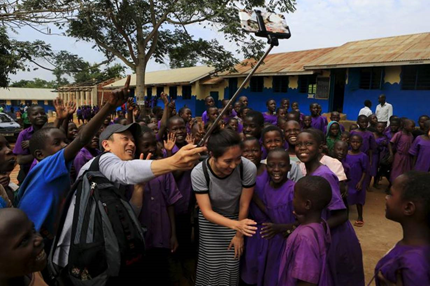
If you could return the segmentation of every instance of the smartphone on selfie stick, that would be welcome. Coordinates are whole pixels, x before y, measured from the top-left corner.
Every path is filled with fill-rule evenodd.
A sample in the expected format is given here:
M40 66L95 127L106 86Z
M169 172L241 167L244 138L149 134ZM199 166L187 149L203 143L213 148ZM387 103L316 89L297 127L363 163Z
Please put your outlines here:
M278 39L288 39L291 37L291 33L283 15L279 14L264 12L257 10L252 11L240 10L239 13L242 28L246 31L254 34L259 37L263 37L268 39L269 47L253 68L224 108L222 110L212 125L198 144L198 146L203 146L208 139L215 128L219 123L228 108L237 98L244 87L270 52L274 46L280 45ZM200 158L204 160L204 157Z

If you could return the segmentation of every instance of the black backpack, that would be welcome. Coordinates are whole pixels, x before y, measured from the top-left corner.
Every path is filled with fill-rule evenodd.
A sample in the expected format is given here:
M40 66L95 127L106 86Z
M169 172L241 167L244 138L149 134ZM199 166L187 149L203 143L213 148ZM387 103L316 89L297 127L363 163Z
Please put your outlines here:
M69 207L76 190L76 201L73 218L68 265L62 272L74 285L101 285L121 283L132 284L142 284L142 276L144 250L145 250L143 230L124 194L123 188L119 189L100 172L99 165L101 154L94 159L90 167L79 179L66 200L59 226L50 255L49 263L52 276L58 277L55 265L52 260L58 238L60 237Z

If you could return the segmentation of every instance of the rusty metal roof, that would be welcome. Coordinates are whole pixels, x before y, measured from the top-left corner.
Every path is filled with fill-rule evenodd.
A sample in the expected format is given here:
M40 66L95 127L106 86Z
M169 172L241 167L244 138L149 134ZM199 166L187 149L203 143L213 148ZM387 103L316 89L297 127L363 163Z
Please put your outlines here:
M318 49L299 51L283 53L271 54L267 56L264 62L257 70L255 74L257 76L284 75L311 74L314 72L310 71L305 71L303 67L309 63L335 49L336 48L324 48L322 49ZM247 59L234 66L237 72L225 72L220 75L223 77L235 77L246 76L252 68L256 61L255 59Z
M305 70L319 69L324 68L338 68L353 67L399 65L430 63L430 33L423 33L419 34L415 34L374 39L349 42L314 60L305 64Z

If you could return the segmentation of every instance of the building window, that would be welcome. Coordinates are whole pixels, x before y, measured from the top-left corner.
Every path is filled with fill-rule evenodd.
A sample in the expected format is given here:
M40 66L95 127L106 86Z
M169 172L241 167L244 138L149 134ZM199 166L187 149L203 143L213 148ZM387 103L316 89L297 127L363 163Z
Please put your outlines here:
M160 97L161 93L165 92L164 91L164 87L160 86L156 88L156 91L157 97Z
M177 98L177 86L170 86L169 89L169 95L171 99L176 100Z
M383 68L362 68L360 71L360 81L359 88L362 89L381 89L382 81L383 75L382 77L383 72Z
M146 94L148 99L150 99L152 96L152 87L147 87L147 94Z
M315 94L316 92L317 86L316 79L316 75L307 75L305 76L299 76L299 92L302 93Z
M402 81L401 90L430 90L430 66L426 65L420 66L402 66L402 76L401 83Z
M186 86L182 86L182 99L187 100L187 99L191 99L191 85L184 85Z
M316 89L315 98L318 99L327 99L329 98L330 88L330 81L329 77L318 77L316 86L319 87Z
M289 80L288 76L275 76L274 75L272 84L273 88L273 92L280 92L284 93L288 91L288 86Z
M264 84L264 77L252 77L250 81L250 88L251 92L263 92Z

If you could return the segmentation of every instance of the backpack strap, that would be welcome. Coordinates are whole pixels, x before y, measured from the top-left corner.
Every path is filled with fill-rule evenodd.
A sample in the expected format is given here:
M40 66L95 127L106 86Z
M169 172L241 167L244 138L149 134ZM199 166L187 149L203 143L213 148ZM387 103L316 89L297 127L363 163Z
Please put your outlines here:
M82 181L82 177L73 184L70 191L64 201L61 207L62 211L59 219L57 222L58 227L51 246L50 252L48 258L47 267L50 278L52 282L60 276L60 269L54 264L53 259L54 254L57 247L58 241L62 233L65 222L67 218L68 210L75 195L75 192L80 181Z

